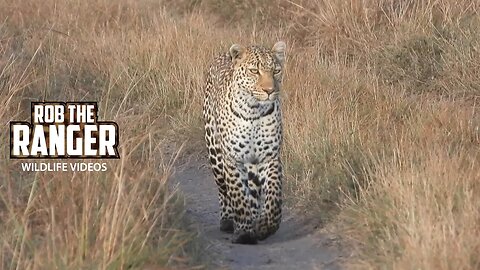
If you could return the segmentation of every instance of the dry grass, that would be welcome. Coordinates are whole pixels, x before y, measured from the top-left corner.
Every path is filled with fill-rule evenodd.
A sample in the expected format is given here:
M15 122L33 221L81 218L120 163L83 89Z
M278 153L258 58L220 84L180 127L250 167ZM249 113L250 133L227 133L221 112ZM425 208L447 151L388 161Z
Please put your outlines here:
M478 164L480 157L479 71L478 2L422 1L377 1L355 2L350 6L339 1L317 1L323 7L328 4L329 8L317 9L312 34L315 46L302 53L291 55L286 85L285 121L286 129L285 152L289 176L289 186L301 203L327 219L331 201L340 208L334 221L344 225L339 232L354 242L357 256L348 263L349 267L364 269L378 268L397 269L477 269L480 265L477 255L480 251L480 199L474 195L480 193L480 170Z
M124 268L128 265L150 263L169 264L176 255L191 256L196 252L184 253L187 239L171 214L180 209L173 206L176 197L164 187L171 167L162 157L163 138L175 136L179 142L188 140L190 152L203 148L201 110L203 71L214 54L235 42L270 44L279 39L285 39L289 47L283 96L285 132L284 159L287 169L286 181L287 201L309 210L311 215L340 226L338 232L354 245L356 255L347 265L353 268L422 269L479 269L480 262L480 188L480 116L478 111L480 76L479 4L474 1L392 1L388 0L356 1L295 1L275 0L273 8L253 1L248 5L234 1L227 4L216 0L164 2L164 6L156 1L44 1L41 5L35 1L5 1L0 2L0 13L5 20L0 23L0 97L4 106L0 111L3 128L12 119L27 119L29 102L36 100L99 100L101 118L117 120L121 129L121 162L109 162L110 170L105 174L18 174L18 163L3 159L0 164L3 177L1 189L2 261L4 268ZM7 132L2 128L2 141L6 141Z
M154 2L121 1L117 3L106 1L46 1L42 3L35 1L0 1L0 11L3 21L0 26L0 53L1 147L2 157L0 163L0 236L1 242L0 269L136 269L148 266L186 266L199 263L198 256L202 254L196 247L195 232L187 230L182 221L183 205L175 190L168 189L168 180L172 172L172 154L164 151L166 144L165 138L172 115L181 115L177 121L184 123L191 121L191 117L185 114L191 101L196 99L192 92L202 73L191 76L194 67L175 60L185 52L196 50L195 34L188 25L194 22L186 20L172 28L172 19ZM100 119L116 121L120 128L120 160L107 161L109 170L103 173L20 173L20 162L8 160L8 121L29 119L29 103L38 100L52 100L99 101ZM189 36L191 43L179 42L179 37Z

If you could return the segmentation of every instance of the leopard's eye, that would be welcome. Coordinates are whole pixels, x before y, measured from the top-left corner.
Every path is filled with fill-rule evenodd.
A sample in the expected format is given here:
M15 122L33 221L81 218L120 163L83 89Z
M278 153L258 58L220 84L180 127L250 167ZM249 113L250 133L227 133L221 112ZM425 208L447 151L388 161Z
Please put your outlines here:
M273 73L275 74L279 74L281 71L281 69L279 68L275 69L274 69Z
M259 70L256 68L250 68L249 71L254 74L259 74Z

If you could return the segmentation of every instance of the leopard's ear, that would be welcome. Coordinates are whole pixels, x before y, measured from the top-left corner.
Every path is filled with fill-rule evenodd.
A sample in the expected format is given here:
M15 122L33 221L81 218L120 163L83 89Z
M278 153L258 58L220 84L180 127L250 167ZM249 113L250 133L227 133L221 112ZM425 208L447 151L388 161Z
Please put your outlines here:
M233 62L236 63L240 60L242 60L245 55L246 49L244 46L238 44L234 44L230 47L229 51Z
M286 46L285 42L281 41L279 41L273 46L272 50L277 59L283 64L283 63L285 59L285 54Z

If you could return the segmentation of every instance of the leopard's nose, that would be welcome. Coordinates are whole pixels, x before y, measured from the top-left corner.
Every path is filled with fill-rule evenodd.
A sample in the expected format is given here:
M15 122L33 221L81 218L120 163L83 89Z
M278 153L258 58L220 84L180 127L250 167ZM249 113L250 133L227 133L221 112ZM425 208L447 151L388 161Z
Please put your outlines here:
M274 89L273 85L272 87L263 87L263 91L267 93L267 94L271 94L274 90Z

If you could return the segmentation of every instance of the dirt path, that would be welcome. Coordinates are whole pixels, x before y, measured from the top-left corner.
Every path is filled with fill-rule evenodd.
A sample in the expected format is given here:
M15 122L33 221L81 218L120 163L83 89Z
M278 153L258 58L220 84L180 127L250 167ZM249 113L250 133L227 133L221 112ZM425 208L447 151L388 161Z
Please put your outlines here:
M240 245L231 243L231 235L219 231L219 210L217 198L217 190L211 173L205 162L191 160L176 167L175 179L187 200L187 215L198 227L203 237L208 243L207 247L214 255L214 264L213 269L325 269L341 269L339 263L342 256L335 244L335 240L330 236L315 229L317 225L306 222L302 222L284 207L284 215L280 229L272 236L256 245Z

